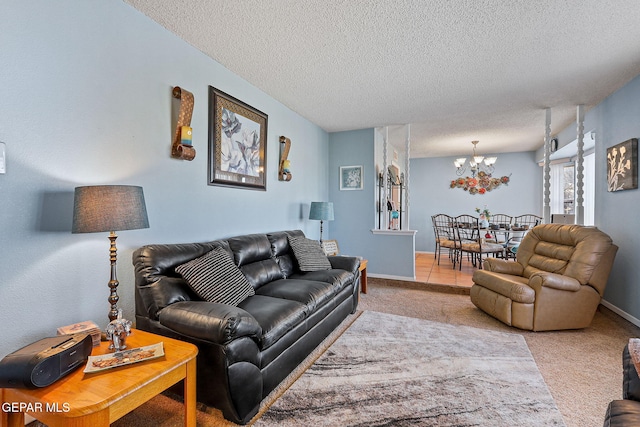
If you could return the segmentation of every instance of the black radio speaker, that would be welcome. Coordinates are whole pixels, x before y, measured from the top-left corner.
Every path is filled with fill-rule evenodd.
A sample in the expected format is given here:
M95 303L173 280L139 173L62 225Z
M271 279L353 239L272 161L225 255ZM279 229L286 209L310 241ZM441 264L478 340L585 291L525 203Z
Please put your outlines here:
M0 388L32 388L45 387L49 385L68 374L87 361L93 347L91 335L82 333L70 335L61 335L42 339L26 346L6 356L0 362Z

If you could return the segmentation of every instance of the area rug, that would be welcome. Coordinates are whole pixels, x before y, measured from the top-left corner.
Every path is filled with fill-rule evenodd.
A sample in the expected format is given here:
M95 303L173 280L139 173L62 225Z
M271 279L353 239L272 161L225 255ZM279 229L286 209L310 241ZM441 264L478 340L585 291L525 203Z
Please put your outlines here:
M255 426L515 426L565 426L563 419L535 363L523 337L519 334L504 333L367 311L363 313L325 353L255 422Z

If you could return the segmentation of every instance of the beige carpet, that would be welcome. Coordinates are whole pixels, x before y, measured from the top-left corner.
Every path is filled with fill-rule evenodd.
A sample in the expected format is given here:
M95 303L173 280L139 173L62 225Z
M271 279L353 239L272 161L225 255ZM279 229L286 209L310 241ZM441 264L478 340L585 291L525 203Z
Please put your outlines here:
M621 397L622 379L621 357L622 349L630 337L640 337L640 329L605 308L598 311L591 326L583 330L555 332L527 332L508 327L480 311L471 303L468 295L448 293L452 289L416 283L391 281L369 278L368 294L361 294L359 309L393 314L505 332L516 332L523 335L538 367L568 427L601 427L608 402ZM161 394L118 421L114 426L157 427L167 427L182 426L180 402ZM235 425L224 420L218 411L201 407L198 413L198 426L215 427Z
M614 399L620 399L622 394L622 351L629 338L640 336L640 329L609 310L601 306L589 328L575 331L545 332L528 332L509 327L482 312L471 303L468 296L426 291L424 284L381 280L370 280L370 292L362 296L359 308L363 310L372 310L418 318L507 332L516 332L523 335L538 367L556 402L568 427L591 427L602 426L607 404Z

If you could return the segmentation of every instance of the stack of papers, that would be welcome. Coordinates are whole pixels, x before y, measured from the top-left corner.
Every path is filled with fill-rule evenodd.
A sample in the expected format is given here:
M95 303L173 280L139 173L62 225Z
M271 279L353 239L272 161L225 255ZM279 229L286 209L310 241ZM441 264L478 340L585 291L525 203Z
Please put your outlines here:
M100 345L101 339L101 331L97 324L92 321L85 321L78 323L57 328L57 335L63 335L74 334L83 332L92 335L92 340L93 346L97 346Z

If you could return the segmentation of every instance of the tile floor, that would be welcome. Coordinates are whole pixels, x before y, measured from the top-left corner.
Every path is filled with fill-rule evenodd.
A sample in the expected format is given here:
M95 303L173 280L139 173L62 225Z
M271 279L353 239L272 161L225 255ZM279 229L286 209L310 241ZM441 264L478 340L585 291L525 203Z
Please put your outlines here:
M462 268L460 271L458 265L454 268L447 254L443 252L440 258L440 266L432 253L416 253L416 281L434 284L438 284L451 285L465 287L471 287L472 283L472 276L475 269L470 262L465 259L462 264Z

